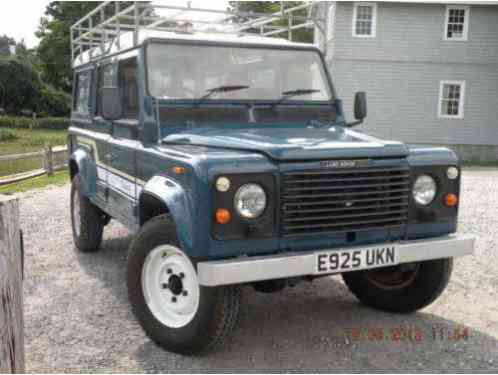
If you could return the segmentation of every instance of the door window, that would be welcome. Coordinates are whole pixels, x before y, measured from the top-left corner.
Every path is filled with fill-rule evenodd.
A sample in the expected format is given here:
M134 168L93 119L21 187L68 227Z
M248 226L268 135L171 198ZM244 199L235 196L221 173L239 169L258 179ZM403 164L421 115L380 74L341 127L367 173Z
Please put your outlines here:
M119 86L121 91L123 108L123 118L130 119L138 119L138 96L137 73L137 62L135 57L118 62L119 64Z
M98 75L97 94L97 115L100 116L102 115L101 102L101 89L104 87L117 87L117 74L116 64L109 63L99 67Z
M74 104L73 108L75 112L86 114L90 113L89 112L90 85L91 79L91 71L84 71L86 72L81 72L77 74L76 81L76 86Z

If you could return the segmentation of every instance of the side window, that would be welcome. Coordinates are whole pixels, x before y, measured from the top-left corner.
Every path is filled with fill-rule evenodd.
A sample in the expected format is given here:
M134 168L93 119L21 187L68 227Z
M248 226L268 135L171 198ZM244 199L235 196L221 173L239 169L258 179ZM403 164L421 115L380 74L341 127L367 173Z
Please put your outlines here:
M353 13L353 36L355 37L374 38L376 35L377 11L377 4L373 3L355 3Z
M439 118L450 118L463 119L465 87L465 81L440 81L439 104Z
M130 119L138 119L138 95L137 72L137 62L135 57L118 62L120 63L118 68L119 74L119 86L121 91L123 108L123 118Z
M101 86L104 87L112 87L116 85L117 84L116 75L116 65L111 63L104 65L101 68Z
M86 114L90 113L89 112L90 87L91 77L91 71L86 71L77 74L76 79L76 88L75 93L74 104L73 108L75 112Z
M469 13L470 9L469 6L447 6L446 10L445 21L444 40L459 41L466 41L468 37Z
M97 116L101 116L102 113L101 108L101 89L104 87L113 87L117 86L117 72L116 65L112 63L108 63L99 67L98 75L97 96Z

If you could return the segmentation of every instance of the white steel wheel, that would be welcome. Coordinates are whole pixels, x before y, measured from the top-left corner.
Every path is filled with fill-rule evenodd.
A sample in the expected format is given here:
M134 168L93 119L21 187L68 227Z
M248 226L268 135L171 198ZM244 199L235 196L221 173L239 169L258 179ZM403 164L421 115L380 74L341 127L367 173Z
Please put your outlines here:
M144 297L148 307L155 318L164 325L171 328L179 328L188 324L194 317L198 311L200 291L196 271L191 261L181 250L174 246L168 245L160 245L153 249L147 256L142 267L141 282Z
M73 195L73 207L72 211L73 219L73 228L76 236L80 238L81 226L81 219L80 198L78 193L74 194Z

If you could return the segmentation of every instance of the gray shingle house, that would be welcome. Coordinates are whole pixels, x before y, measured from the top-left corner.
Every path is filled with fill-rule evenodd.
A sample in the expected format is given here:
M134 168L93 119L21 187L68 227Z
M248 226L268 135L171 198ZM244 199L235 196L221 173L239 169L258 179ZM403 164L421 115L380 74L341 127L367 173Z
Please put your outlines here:
M366 131L382 137L402 140L411 144L447 145L455 150L463 160L498 161L498 2L439 3L409 2L315 2L315 14L326 20L325 33L315 33L316 42L324 49L334 80L336 88L344 102L344 108L350 115L354 91L366 91L368 96L369 115L364 126Z

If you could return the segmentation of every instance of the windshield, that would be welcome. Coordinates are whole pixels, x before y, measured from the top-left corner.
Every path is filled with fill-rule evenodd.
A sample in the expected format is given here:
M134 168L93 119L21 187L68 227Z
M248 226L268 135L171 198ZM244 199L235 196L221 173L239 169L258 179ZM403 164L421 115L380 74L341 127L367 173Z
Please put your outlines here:
M331 99L331 92L319 54L315 51L301 50L254 48L219 46L160 44L151 44L147 50L148 80L149 94L155 97L165 99L239 100L260 100L277 101L283 98L287 101L327 101ZM285 94L301 90L297 96Z

